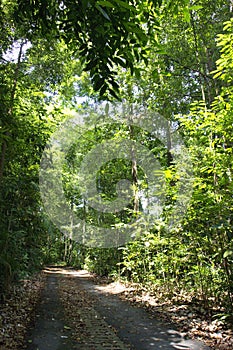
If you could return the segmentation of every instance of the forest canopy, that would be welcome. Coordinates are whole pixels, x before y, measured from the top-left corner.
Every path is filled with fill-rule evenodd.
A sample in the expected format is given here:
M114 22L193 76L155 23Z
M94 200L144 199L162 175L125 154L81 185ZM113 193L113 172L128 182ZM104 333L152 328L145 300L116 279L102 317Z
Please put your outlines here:
M69 48L81 58L85 65L85 70L90 72L94 89L100 91L101 96L108 90L113 95L118 91L119 87L116 81L115 76L117 72L116 66L128 68L133 72L134 68L134 61L138 61L141 59L146 59L146 49L150 40L154 40L154 33L158 24L155 14L157 7L161 5L161 1L124 1L115 0L105 1L87 0L73 1L23 1L19 0L15 2L14 18L17 24L21 26L23 32L29 39L35 35L47 36L48 40L61 39L69 46Z

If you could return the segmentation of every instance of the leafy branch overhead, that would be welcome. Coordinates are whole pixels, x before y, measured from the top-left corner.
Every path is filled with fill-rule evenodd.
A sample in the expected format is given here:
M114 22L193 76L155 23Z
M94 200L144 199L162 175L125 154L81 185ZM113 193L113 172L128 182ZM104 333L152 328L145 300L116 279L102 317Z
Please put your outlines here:
M81 0L47 1L17 0L14 13L14 17L17 24L22 24L26 35L33 40L33 36L40 33L49 39L53 38L62 39L67 43L74 53L79 55L85 64L85 70L90 72L94 90L99 91L102 96L107 92L116 97L119 89L119 87L115 79L117 72L117 66L128 68L134 73L134 62L145 59L145 52L149 39L154 37L154 30L156 23L155 11L157 7L161 5L161 0L148 1L108 0L110 1Z

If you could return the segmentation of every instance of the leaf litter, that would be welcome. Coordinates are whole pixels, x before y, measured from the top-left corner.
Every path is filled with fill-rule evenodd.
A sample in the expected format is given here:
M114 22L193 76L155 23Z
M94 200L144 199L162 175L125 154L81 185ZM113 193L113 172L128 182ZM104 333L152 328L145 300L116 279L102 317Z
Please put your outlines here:
M112 294L116 294L123 300L127 300L138 307L144 307L149 313L151 318L158 317L167 321L173 322L182 334L191 338L197 338L203 341L210 347L217 350L233 350L233 330L224 320L214 319L209 313L201 301L184 294L176 294L167 296L160 291L151 291L139 284L119 281L115 282L111 279L88 273L88 278L97 284L108 293ZM40 299L41 291L44 285L45 278L43 272L28 280L22 280L20 284L12 288L5 300L0 305L0 350L22 350L25 346L25 342L28 329L33 323L36 315L36 307ZM88 309L92 309L92 298L86 291L81 289L77 290L76 284L72 282L72 277L67 281L61 280L60 287L60 296L65 310L65 314L67 322L65 328L71 332L73 338L80 342L84 341L85 337L89 336L88 330L78 310L84 305Z

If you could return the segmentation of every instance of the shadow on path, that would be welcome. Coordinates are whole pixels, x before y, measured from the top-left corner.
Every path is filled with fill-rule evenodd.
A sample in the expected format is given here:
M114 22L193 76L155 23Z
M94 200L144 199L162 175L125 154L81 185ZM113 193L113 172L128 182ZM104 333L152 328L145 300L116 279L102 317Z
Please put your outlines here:
M105 288L94 284L88 277L88 273L84 271L79 271L76 275L77 285L85 289L94 296L93 300L94 302L93 306L98 313L111 325L118 331L117 333L120 338L127 343L131 344L135 350L150 350L161 349L172 350L176 349L191 350L207 350L210 349L201 342L197 340L185 339L182 336L174 327L174 325L166 324L160 320L153 318L152 320L146 310L131 305L126 301L120 300L116 295L112 295L106 292Z
M58 278L57 274L51 274L47 276L45 288L42 293L41 300L42 300L37 310L37 316L34 328L29 331L28 338L28 343L27 350L69 350L78 349L77 344L73 343L69 336L69 332L65 330L65 326L63 313L63 309L58 297Z
M42 294L42 300L37 311L37 318L35 322L35 327L29 332L27 350L74 350L78 349L87 350L117 349L148 350L158 350L162 349L171 350L179 349L184 350L205 350L210 349L198 340L184 339L180 333L175 329L173 325L167 324L158 319L152 318L144 309L133 306L127 301L120 300L118 296L107 293L107 287L98 285L91 281L90 276L87 271L78 271L59 268L51 268L47 270L47 279L45 288ZM71 339L71 332L67 329L64 319L63 308L59 299L58 293L59 277L67 278L71 277L74 282L74 288L77 290L85 290L92 299L92 306L86 309L85 305L78 310L81 315L90 334L92 339L87 340L84 345ZM117 333L110 329L108 325L112 326L116 329ZM66 280L62 279L62 284Z

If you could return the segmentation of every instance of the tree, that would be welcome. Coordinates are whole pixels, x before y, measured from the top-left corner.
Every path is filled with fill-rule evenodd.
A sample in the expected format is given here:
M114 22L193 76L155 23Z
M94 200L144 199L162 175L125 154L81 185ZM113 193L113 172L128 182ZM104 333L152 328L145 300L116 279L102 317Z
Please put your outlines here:
M230 319L232 304L232 159L232 20L221 24L230 17L230 3L215 2L208 6L209 1L202 1L199 7L191 7L187 1L185 7L179 6L176 13L168 13L166 7L164 12L170 16L161 16L159 21L165 25L159 34L160 42L160 53L156 47L153 55L148 54L148 67L141 63L134 68L141 74L133 78L124 71L118 75L121 87L121 96L133 103L137 101L143 105L164 115L179 127L192 158L194 175L194 186L190 205L181 225L176 225L168 232L158 225L150 232L144 232L141 238L123 247L122 273L135 281L153 283L167 287L169 294L177 288L198 294L206 308L221 305ZM168 170L167 200L164 213L166 219L175 197L174 184L177 180L172 165Z
M104 95L107 90L115 97L118 90L118 86L115 80L116 72L116 66L120 66L134 70L134 62L140 59L146 59L146 55L145 48L148 44L148 40L153 37L156 24L155 17L155 9L161 4L161 0L149 1L133 1L123 0L97 1L93 0L89 1L84 0L76 1L41 1L37 2L17 0L13 4L15 21L30 41L37 35L44 36L51 40L63 39L69 46L73 52L78 54L85 62L85 70L89 71L90 73L94 89L100 91L100 95Z
M12 281L16 280L40 267L47 258L44 253L48 235L48 231L53 231L52 224L48 229L48 221L43 214L38 181L38 173L41 156L46 143L51 133L66 115L65 107L72 106L74 102L76 74L80 71L81 65L79 61L74 62L64 43L54 43L48 46L48 42L38 37L30 47L25 41L12 39L14 46L14 57L12 57L10 51L6 51L1 60L0 68L2 72L0 89L1 93L1 104L0 135L1 155L0 159L1 171L0 184L1 202L0 209L1 213L0 260L1 269L0 278L1 293L6 289Z

